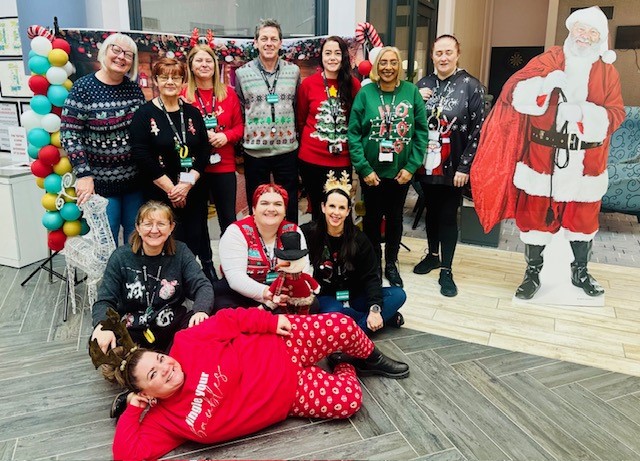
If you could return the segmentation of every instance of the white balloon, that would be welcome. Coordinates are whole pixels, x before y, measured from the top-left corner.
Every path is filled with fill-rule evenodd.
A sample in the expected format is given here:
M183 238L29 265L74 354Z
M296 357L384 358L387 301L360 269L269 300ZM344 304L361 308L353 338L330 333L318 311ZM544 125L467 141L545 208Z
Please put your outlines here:
M371 63L374 64L376 58L382 49L382 47L374 47L376 48L372 48L369 52L369 56L368 58Z
M373 82L372 81L370 78L365 78L367 79L362 80L361 85L362 88L364 86Z
M63 67L52 66L47 70L46 75L47 80L52 84L59 85L63 84L67 79L67 73Z
M60 130L61 120L59 116L53 113L50 113L43 116L41 121L41 125L48 133L53 133Z
M31 49L37 54L41 56L48 57L49 52L52 50L52 44L49 40L42 36L35 36L31 41Z
M32 110L29 109L22 113L21 118L22 125L27 131L35 128L39 128L42 126L41 123L43 116L38 114Z
M63 66L63 68L67 74L67 76L70 76L75 73L76 70L74 65L69 61Z

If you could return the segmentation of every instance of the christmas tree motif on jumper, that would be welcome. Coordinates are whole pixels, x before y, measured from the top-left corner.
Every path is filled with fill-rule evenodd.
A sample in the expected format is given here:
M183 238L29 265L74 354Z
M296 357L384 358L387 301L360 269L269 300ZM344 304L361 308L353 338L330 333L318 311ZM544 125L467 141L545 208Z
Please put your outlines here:
M336 87L332 85L329 89L329 98L324 101L320 104L316 117L316 131L311 133L311 137L334 144L347 142L347 119L339 99Z
M371 140L379 141L388 139L394 142L394 151L398 154L402 151L407 143L411 141L410 132L412 124L407 122L410 110L413 106L407 101L403 101L392 107L388 104L378 107L379 112L379 116L371 119L371 123L372 129L369 138ZM387 134L387 126L385 122L385 113L391 111L391 116L390 133Z

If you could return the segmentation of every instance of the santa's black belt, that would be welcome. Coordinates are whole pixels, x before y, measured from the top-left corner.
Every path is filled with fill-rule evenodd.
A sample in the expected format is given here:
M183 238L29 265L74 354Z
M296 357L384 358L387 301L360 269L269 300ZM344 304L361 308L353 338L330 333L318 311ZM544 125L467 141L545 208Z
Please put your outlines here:
M588 149L598 147L603 145L603 142L589 142L581 141L575 133L565 134L552 131L548 131L540 129L533 129L531 136L532 141L539 144L560 149L579 150Z

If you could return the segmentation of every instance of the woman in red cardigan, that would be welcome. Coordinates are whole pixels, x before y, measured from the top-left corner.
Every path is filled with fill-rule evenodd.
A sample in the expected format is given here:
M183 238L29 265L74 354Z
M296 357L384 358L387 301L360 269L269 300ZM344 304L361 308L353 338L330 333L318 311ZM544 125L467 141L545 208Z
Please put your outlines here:
M204 179L208 189L210 201L215 205L222 234L229 225L236 220L235 206L236 202L236 186L234 145L242 138L244 129L241 108L238 98L233 88L224 84L221 79L217 55L208 45L195 45L187 55L188 73L188 86L182 91L185 99L199 109L205 121L211 150L209 164L205 170Z
M347 139L348 118L353 100L360 87L360 82L351 75L351 65L347 44L341 37L331 36L326 39L321 48L321 70L303 80L298 90L296 103L298 130L300 134L299 163L299 171L310 202L313 220L317 221L322 215L321 204L323 197L323 189L328 173L332 170L338 179L345 170L351 178L351 164Z

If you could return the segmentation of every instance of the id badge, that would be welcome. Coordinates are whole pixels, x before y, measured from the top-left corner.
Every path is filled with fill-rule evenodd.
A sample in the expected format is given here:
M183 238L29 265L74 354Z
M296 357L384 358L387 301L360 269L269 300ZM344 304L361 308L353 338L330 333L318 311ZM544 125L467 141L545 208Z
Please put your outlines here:
M217 117L213 116L208 116L204 118L205 124L205 125L207 129L215 129L218 125Z
M329 152L334 155L339 155L342 153L343 149L342 144L329 144Z
M385 139L380 141L379 160L381 162L393 162L394 156L394 152L393 141Z
M336 292L336 299L339 301L348 301L349 299L349 290L341 290Z
M209 164L214 165L221 162L221 156L219 153L215 153L210 155Z
M278 94L272 93L274 94L267 94L266 98L266 102L270 104L275 104L279 102L279 98Z
M179 182L182 182L190 184L195 184L195 176L193 173L189 172L190 173L185 172L181 172L179 176Z
M277 278L278 277L278 273L276 272L270 271L272 272L267 273L266 278L266 283L270 283L274 282Z
M191 168L193 165L193 160L191 157L187 157L187 158L180 159L180 164L182 168Z

